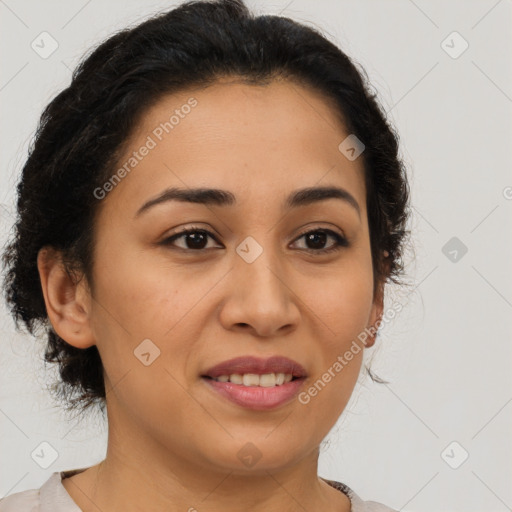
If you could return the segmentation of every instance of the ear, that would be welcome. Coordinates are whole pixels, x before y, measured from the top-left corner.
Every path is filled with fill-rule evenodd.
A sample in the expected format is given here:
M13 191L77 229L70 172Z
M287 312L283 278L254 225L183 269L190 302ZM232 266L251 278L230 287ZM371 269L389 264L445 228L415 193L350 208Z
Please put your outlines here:
M366 348L372 347L375 343L378 332L382 319L383 313L384 291L385 281L381 281L378 285L375 293L370 318L369 324L367 327L368 338L367 336L365 343ZM389 269L389 262L386 261L384 264L387 272ZM384 256L386 259L389 255L388 251L384 251Z
M95 344L90 324L91 299L89 287L84 276L78 283L67 273L62 260L62 254L53 248L47 246L40 249L37 259L37 264L48 317L55 332L65 341L76 348L85 349Z
M374 301L372 306L370 318L369 323L366 329L366 332L368 335L364 343L367 349L368 348L372 347L375 343L378 332L378 328L381 322L383 311L383 293L380 291L382 287L379 287L375 295Z

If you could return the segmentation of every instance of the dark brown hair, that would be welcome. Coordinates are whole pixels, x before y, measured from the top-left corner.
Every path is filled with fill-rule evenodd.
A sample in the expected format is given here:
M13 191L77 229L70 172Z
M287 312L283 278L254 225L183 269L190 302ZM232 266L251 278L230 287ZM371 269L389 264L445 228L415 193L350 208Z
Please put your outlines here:
M276 77L283 77L314 89L330 99L345 122L346 130L365 143L363 157L375 288L387 279L400 285L399 277L403 271L402 254L407 230L409 189L404 166L398 155L398 137L390 125L370 88L364 69L358 69L348 56L316 30L285 17L252 14L241 0L189 1L110 37L84 58L73 73L71 84L54 98L43 111L18 185L17 216L14 235L2 256L6 270L4 292L18 329L21 321L32 335L38 325L43 326L47 337L45 360L59 364L61 381L55 388L71 409L81 406L83 410L96 401L104 409L105 395L102 363L96 345L86 349L73 348L56 334L48 319L36 262L39 249L47 245L62 251L70 275L86 277L92 284L94 218L99 205L93 191L111 177L122 149L143 113L164 95L192 87L207 87L220 77L237 77L250 84L264 84ZM385 260L383 250L390 254Z

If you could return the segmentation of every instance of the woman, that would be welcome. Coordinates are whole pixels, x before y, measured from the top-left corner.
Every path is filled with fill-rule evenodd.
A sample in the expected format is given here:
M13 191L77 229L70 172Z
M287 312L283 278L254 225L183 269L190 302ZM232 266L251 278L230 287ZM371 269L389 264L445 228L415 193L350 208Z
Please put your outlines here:
M364 348L373 346L383 314L384 284L390 280L398 283L408 210L408 186L395 135L350 59L316 31L281 16L253 16L241 0L189 2L115 35L99 46L75 71L72 83L46 107L19 185L16 233L3 258L8 270L4 289L14 317L32 332L39 323L47 327L47 361L58 362L62 381L57 390L69 408L85 410L95 404L106 410L109 428L107 455L97 466L54 473L41 488L13 494L0 501L0 511L106 512L140 510L268 510L389 511L388 506L363 500L346 485L317 476L319 446L345 408L358 379Z

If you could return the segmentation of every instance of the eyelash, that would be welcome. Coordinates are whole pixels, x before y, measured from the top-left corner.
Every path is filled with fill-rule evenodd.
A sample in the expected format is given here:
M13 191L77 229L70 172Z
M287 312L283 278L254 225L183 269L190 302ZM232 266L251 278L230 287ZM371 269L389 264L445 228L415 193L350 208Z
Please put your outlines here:
M307 235L313 233L324 233L334 238L336 242L333 246L327 249L302 249L308 252L313 253L327 254L336 251L338 251L342 248L350 247L347 239L341 235L329 229L323 228L319 228L303 232L294 241L294 242ZM202 233L212 238L215 242L219 243L213 234L203 228L195 227L191 227L182 230L179 232L165 239L161 243L161 245L168 246L172 245L173 242L178 239L192 233ZM200 252L206 249L193 249L177 247L179 249L186 251Z

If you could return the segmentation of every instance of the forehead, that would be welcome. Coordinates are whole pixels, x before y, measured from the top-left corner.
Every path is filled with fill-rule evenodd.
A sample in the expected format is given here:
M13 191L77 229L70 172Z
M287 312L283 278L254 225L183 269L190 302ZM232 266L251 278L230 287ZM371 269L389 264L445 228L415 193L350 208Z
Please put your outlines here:
M319 92L285 80L273 81L266 85L249 85L233 79L223 79L208 87L185 90L164 96L143 114L115 169L125 168L124 178L108 196L109 203L121 199L127 203L140 203L143 199L170 186L189 187L205 186L232 190L237 195L247 195L258 199L272 197L295 188L329 184L338 184L350 190L364 209L365 193L362 158L350 162L337 148L348 135L334 104Z

